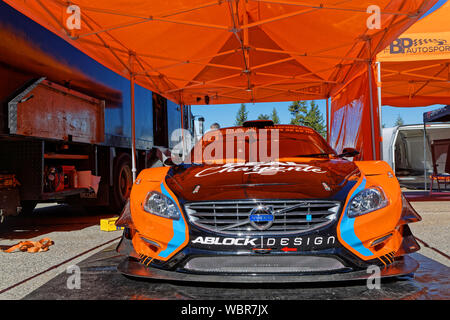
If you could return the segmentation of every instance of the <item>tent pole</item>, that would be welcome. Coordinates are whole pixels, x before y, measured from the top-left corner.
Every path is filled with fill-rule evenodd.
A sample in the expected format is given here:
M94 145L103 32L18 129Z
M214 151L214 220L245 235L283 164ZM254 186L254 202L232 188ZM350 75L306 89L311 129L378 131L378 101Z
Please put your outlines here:
M184 105L181 101L180 103L180 107L181 119L181 126L182 132L181 130L182 137L181 135L183 150L183 155L185 155L186 151L185 135L184 134L185 130L184 125Z
M131 149L132 156L132 170L133 184L136 179L136 149L135 128L135 91L134 74L132 70L133 68L132 69L133 64L132 55L130 55L130 62L131 66L130 77L130 88L131 110L131 128L132 150Z
M326 128L327 132L326 137L327 142L329 143L329 97L327 97L326 102L326 122L327 124Z
M424 143L423 142L424 150L424 189L426 192L427 188L427 184L426 165L426 147L427 143L426 132L426 124L425 120L423 121L424 125L423 129L424 133L424 137L423 135ZM432 193L432 190L431 191Z
M375 141L375 129L373 115L374 107L373 103L372 84L372 74L371 61L369 61L367 65L368 66L369 88L370 109L371 132L372 138L372 144L373 160L377 160Z
M181 120L181 129L184 129L184 106L181 102L180 104Z
M376 62L377 68L377 84L378 104L378 110L379 122L380 134L382 137L382 109L381 90L381 64L380 62ZM383 157L383 142L381 139L380 144L380 158L382 161Z

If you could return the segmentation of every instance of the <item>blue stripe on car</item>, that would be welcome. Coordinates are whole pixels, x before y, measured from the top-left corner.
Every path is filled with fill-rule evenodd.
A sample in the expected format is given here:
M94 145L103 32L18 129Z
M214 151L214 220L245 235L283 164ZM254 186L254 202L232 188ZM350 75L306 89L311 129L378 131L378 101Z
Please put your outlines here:
M374 255L372 251L364 246L359 238L355 235L354 224L355 218L349 218L347 213L351 202L354 197L361 191L365 188L366 183L366 179L364 177L361 183L354 191L351 196L343 215L340 226L340 235L343 240L360 254L366 257Z
M159 257L166 258L174 252L178 248L183 244L186 238L185 223L180 210L180 218L177 220L173 220L173 228L174 234L172 238L169 242L166 249L159 253ZM173 197L170 194L165 187L162 182L160 187L163 195L164 195L171 199L175 204L177 203Z

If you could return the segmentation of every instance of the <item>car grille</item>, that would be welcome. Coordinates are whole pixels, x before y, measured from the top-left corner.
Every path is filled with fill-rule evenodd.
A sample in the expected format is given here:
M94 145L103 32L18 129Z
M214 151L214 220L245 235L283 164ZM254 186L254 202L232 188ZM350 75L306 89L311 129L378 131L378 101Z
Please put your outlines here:
M184 204L190 223L201 228L217 233L221 233L231 235L250 235L273 234L279 235L306 232L326 226L336 220L340 207L340 202L332 201L308 200L238 200L234 201L194 202ZM252 210L259 206L268 207L274 214L270 224L264 231L254 226L257 223L250 221L250 215ZM264 225L264 221L260 224Z
M198 272L227 273L289 273L326 272L342 270L346 267L339 261L332 257L306 256L274 256L232 256L210 257L194 257L185 264L184 269L189 271Z

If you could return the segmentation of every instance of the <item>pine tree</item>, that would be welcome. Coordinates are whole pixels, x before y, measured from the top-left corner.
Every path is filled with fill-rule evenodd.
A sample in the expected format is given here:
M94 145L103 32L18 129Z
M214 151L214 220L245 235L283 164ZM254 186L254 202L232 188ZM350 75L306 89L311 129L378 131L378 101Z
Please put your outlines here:
M238 126L242 126L243 124L247 119L248 115L248 111L246 111L246 105L242 103L240 109L239 109L237 114L236 117L235 125Z
M311 101L310 106L310 108L307 113L306 117L305 124L315 130L324 137L326 136L326 128L325 126L323 117L319 109L319 106L313 101Z
M394 126L400 126L404 125L404 122L399 113L398 116L394 124Z
M257 119L260 120L269 120L270 118L270 116L266 114L260 114Z
M306 103L305 101L294 101L289 107L289 111L293 117L294 118L291 118L290 124L295 125L304 125L304 119L307 112L307 108Z
M323 117L321 113L317 104L313 101L310 102L310 106L308 107L305 101L294 101L289 107L289 111L293 117L291 120L291 124L296 125L302 125L310 127L315 130L320 134L325 137L326 135L326 129Z
M271 118L274 124L279 124L280 122L280 120L278 116L277 112L275 108L274 107L272 113Z

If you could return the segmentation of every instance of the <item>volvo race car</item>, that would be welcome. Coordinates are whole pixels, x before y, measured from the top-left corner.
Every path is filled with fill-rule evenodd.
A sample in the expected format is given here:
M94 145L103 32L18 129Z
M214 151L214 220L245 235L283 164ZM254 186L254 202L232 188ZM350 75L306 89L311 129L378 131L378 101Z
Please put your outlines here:
M138 176L131 190L130 199L116 224L125 227L122 239L116 250L127 257L118 267L119 271L130 276L173 280L221 282L296 282L366 279L378 270L381 277L411 274L417 269L418 263L406 255L420 249L407 224L422 220L401 193L399 184L390 166L385 161L351 161L347 159L359 155L355 149L344 149L344 154L337 154L318 133L309 127L289 125L275 125L270 121L250 121L239 127L224 128L205 134L188 155L183 155L183 163L176 156L165 162L171 165L143 170Z

